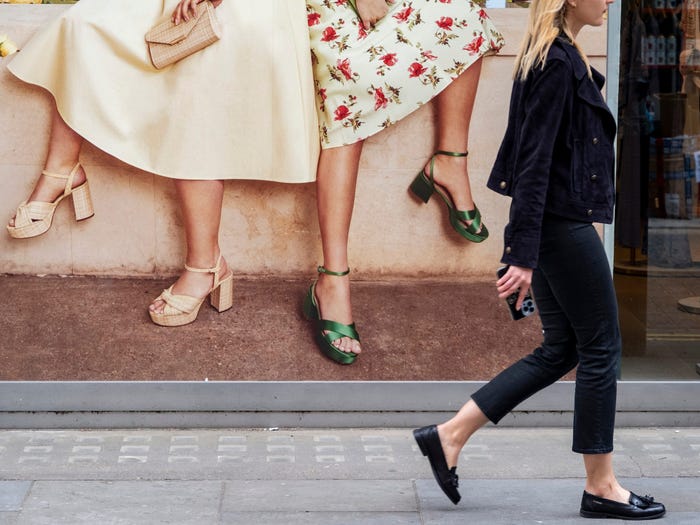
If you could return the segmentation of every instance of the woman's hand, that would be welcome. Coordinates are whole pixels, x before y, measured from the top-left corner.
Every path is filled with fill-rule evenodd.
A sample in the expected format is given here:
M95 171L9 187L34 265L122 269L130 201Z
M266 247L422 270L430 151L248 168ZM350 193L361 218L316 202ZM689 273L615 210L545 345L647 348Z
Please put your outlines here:
M171 19L175 25L179 24L182 21L188 22L191 16L196 16L196 5L206 0L181 0L173 11ZM221 4L223 0L212 0L213 7L217 7Z
M521 310L523 301L530 288L533 270L529 268L525 268L516 266L509 266L507 271L496 283L499 298L504 299L514 293L518 293L518 298L516 304L516 309Z
M365 29L369 30L373 25L384 17L388 12L388 8L386 0L357 0L356 3L359 16Z

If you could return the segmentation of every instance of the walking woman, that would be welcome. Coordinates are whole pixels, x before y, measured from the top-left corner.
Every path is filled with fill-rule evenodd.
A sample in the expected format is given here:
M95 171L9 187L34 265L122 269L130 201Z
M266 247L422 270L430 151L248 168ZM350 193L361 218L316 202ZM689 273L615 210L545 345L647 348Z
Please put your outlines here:
M222 29L222 39L203 50L159 72L151 64L143 35L160 20L171 16L176 23L190 18L201 0L81 0L36 35L8 67L20 79L47 89L56 99L45 169L27 200L21 204L7 227L14 238L31 238L49 230L55 209L67 196L72 198L78 220L92 216L92 204L85 172L78 160L84 139L130 165L175 180L187 241L186 266L180 278L148 307L152 321L162 326L177 326L194 321L207 295L219 312L232 306L232 273L220 252L219 231L225 179L252 179L294 183L314 181L318 152L318 140L308 34L303 0L270 0L263 2L213 1Z
M534 352L509 367L476 392L454 417L441 425L424 427L413 432L422 453L428 457L438 484L455 505L460 499L456 470L459 453L471 436L489 421L497 423L524 399L549 385L577 366L573 432L573 451L582 454L587 477L579 514L591 518L651 519L663 516L665 507L648 496L640 497L621 487L614 473L612 459L616 396L616 369L621 348L616 298L606 254L592 223L612 221L614 193L613 179L615 122L601 95L604 78L592 68L575 39L584 25L601 26L610 0L532 0L528 30L516 61L507 130L488 183L489 188L512 197L510 220L505 230L503 261L509 268L496 284L501 299L518 292L516 307L520 308L531 283L543 328L544 340Z
M318 344L324 354L342 364L351 364L361 351L360 337L352 320L348 256L348 237L354 202L359 162L363 141L410 114L435 97L438 121L436 152L411 183L411 190L425 202L436 192L446 207L452 226L460 236L474 243L487 239L488 231L472 198L467 168L469 126L483 57L498 51L505 43L483 9L470 0L437 1L433 0L390 1L380 0L349 0L335 2L306 0L313 58L322 148L317 177L317 206L323 250L323 264L318 267L319 277L305 297L305 315L314 321Z

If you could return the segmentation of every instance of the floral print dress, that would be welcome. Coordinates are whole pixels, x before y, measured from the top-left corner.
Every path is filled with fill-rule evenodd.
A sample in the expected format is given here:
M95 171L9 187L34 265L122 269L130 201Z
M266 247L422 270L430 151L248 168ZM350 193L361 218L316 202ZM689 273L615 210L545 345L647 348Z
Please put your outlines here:
M497 52L504 44L504 40L481 7L470 0L387 0L389 13L370 30L365 30L349 0L306 0L316 91L316 97L322 148L329 148L354 143L369 137L403 118L438 94L471 65L483 56Z

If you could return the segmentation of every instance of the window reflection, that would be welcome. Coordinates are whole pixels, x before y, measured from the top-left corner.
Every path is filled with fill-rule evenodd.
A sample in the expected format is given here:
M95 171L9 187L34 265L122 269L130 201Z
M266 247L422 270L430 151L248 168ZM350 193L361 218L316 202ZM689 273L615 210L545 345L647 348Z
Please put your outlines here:
M700 174L700 0L627 0L622 2L622 15L619 110L618 179L618 200L616 221L615 280L619 298L623 341L622 379L700 379L700 209L698 194Z

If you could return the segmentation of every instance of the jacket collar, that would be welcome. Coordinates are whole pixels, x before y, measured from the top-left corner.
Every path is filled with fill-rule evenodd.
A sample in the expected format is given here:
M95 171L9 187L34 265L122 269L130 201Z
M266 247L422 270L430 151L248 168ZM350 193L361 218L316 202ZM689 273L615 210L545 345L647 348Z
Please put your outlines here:
M568 56L572 63L575 76L579 81L583 79L589 73L577 50L568 38L563 33L554 41ZM591 67L593 79L599 90L602 89L605 83L605 77L599 72L595 68Z
M564 34L556 38L553 44L565 52L572 66L574 75L578 82L577 95L591 105L601 108L610 114L610 110L600 93L605 83L605 77L599 72L591 66L592 78L597 91L591 89L591 83L586 81L588 74L587 68L578 51Z
M553 44L558 46L561 50L565 52L572 65L574 74L577 80L581 81L589 73L578 51L567 37L562 32L555 40Z

